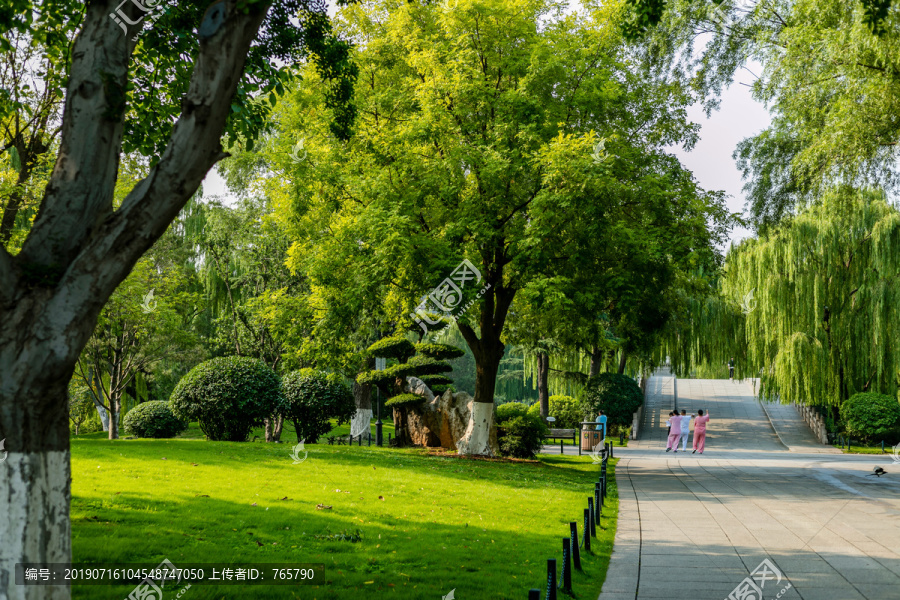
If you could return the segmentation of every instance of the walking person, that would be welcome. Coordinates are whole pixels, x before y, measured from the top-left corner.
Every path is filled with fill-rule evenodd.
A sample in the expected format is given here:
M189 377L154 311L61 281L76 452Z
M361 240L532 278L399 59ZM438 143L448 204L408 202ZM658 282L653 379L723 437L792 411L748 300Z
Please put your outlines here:
M686 410L682 409L681 414L681 435L682 451L686 452L686 446L688 442L688 438L690 434L690 421L695 415L687 415ZM677 447L677 441L676 444Z
M673 449L676 454L677 452L677 444L681 434L681 425L682 417L673 411L670 417L670 432L668 436L666 453Z
M728 364L729 368L730 376L730 378L733 382L734 379L734 375L735 363L734 357L731 357L731 358Z
M692 454L697 452L699 450L700 454L703 454L705 445L706 430L707 424L710 418L708 414L704 414L704 410L698 410L698 415L694 422L693 450Z

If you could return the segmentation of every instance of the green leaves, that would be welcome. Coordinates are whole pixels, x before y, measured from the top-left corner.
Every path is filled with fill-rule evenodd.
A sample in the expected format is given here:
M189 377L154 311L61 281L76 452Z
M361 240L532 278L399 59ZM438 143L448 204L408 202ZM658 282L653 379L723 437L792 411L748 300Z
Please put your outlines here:
M280 382L276 374L261 361L249 358L232 356L215 358L198 365L182 378L174 390L170 399L171 408L178 418L186 420L198 420L202 431L210 440L246 441L252 428L261 425L265 419L282 411L282 398L280 392Z
M298 442L303 438L308 443L313 443L332 429L331 419L337 419L339 424L349 422L356 410L353 395L347 387L336 378L320 371L305 370L291 372L284 377L282 383L282 391L285 401L284 417L295 423Z

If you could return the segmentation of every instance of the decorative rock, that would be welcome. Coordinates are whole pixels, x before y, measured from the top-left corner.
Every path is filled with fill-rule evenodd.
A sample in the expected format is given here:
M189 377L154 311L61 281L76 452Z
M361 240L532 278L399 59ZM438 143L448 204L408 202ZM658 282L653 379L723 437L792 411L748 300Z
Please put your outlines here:
M469 427L474 406L474 398L463 392L454 394L448 390L442 396L435 396L420 379L409 376L408 381L410 392L422 395L427 400L421 405L406 407L406 423L412 444L429 447L442 447L452 450L456 450L469 439ZM499 446L497 441L496 426L492 426L489 442L490 455L499 456Z

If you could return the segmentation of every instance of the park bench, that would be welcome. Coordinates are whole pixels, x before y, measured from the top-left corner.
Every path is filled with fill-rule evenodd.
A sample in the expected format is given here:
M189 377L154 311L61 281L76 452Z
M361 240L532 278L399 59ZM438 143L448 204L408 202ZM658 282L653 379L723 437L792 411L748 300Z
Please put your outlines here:
M547 436L548 439L572 439L573 444L577 444L577 429L549 429L549 433Z

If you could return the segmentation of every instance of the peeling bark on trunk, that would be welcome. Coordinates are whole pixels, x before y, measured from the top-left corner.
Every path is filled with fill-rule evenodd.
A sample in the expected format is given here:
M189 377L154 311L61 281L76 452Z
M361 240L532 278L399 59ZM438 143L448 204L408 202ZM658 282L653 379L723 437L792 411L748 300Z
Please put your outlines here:
M537 355L538 369L538 385L539 401L541 417L546 420L549 415L549 388L548 384L549 362L549 358L546 353L540 352Z

